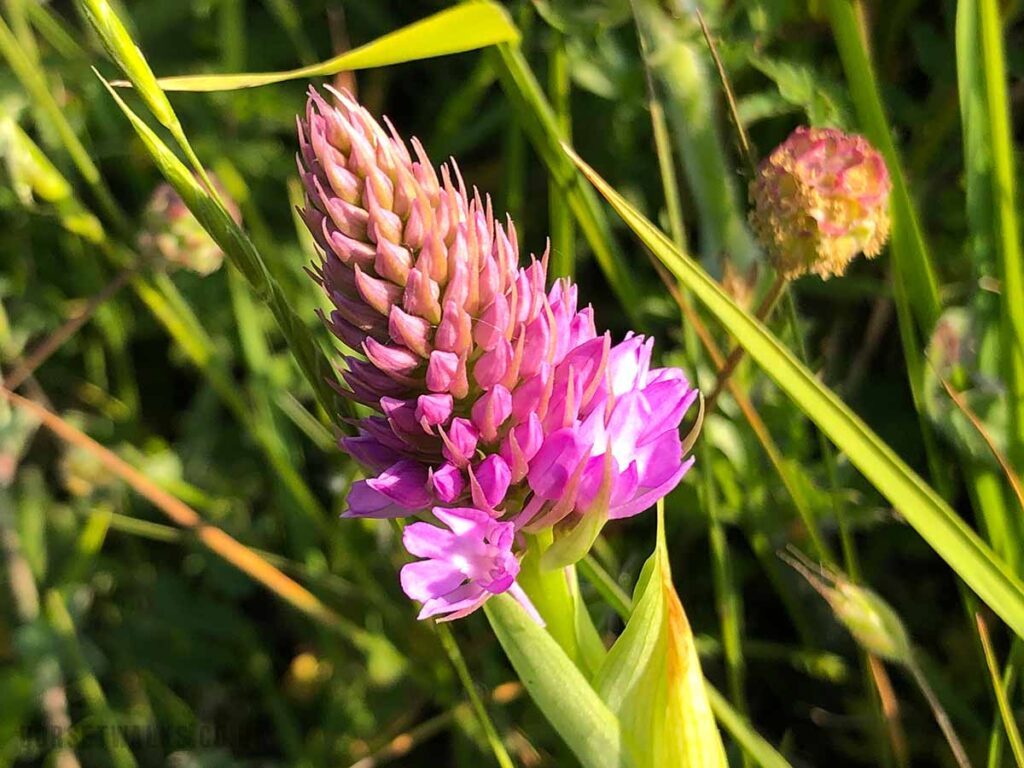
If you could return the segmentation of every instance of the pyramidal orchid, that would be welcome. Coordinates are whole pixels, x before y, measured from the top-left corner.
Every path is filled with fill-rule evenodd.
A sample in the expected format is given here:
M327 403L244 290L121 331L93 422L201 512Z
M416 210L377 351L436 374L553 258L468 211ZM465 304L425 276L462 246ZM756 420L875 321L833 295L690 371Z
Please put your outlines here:
M490 199L468 189L454 163L435 170L417 139L408 148L389 121L384 128L347 93L333 91L334 105L311 88L305 118L299 120L299 166L307 196L303 217L322 254L312 273L334 306L324 322L351 352L345 359L343 395L374 411L357 422L357 435L341 439L341 446L365 468L368 477L352 485L344 517L421 518L404 529L403 546L418 560L403 567L400 583L408 596L424 605L420 618L454 619L472 612L492 594L508 591L537 616L515 579L529 535L554 527L557 541L588 520L599 522L568 557L580 558L605 520L638 515L672 490L690 467L679 433L680 421L698 395L678 368L651 368L653 341L634 334L615 344L608 333L598 334L592 308L578 306L577 286L564 279L547 286L547 256L521 263L514 224L495 221Z

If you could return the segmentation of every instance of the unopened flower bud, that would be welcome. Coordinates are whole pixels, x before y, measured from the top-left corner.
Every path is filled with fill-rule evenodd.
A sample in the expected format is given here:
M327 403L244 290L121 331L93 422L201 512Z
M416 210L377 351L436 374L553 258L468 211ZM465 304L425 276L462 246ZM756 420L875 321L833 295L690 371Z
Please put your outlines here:
M799 127L761 163L757 176L750 185L750 197L754 207L750 220L774 267L787 279L794 279L812 271L823 278L842 274L859 252L871 259L879 254L888 237L890 226L888 206L891 183L883 157L861 136L847 134L836 129Z
M910 665L914 663L910 638L899 616L887 602L874 592L867 588L849 581L844 575L814 564L799 552L791 551L779 555L790 565L828 602L836 617L847 629L862 648L868 652L885 660Z

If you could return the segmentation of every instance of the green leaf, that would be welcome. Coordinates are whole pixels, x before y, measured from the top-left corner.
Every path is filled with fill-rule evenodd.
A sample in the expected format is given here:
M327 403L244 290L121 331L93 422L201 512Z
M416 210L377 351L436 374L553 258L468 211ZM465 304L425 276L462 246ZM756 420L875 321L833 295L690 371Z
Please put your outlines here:
M659 506L657 544L654 552L645 565L636 589L633 611L622 634L611 649L595 681L595 687L621 722L624 734L635 751L638 766L649 768L672 766L679 768L717 768L726 764L723 746L707 696L691 629L673 585L664 536L664 514Z
M367 44L320 63L281 72L183 76L160 78L157 82L166 91L210 92L250 88L292 80L332 75L344 70L358 70L441 56L483 48L491 45L518 41L519 33L506 11L497 2L465 2L390 33Z
M1024 637L1024 587L1008 568L936 492L915 473L884 442L778 340L764 326L737 305L704 270L678 248L567 147L565 148L581 169L652 252L721 323L760 366L890 502L949 565L1017 634Z
M545 629L536 624L519 604L507 594L493 596L485 605L484 610L498 639L517 674L538 707L585 768L623 768L634 765L624 750L620 737L620 725L616 717L601 700L579 670Z

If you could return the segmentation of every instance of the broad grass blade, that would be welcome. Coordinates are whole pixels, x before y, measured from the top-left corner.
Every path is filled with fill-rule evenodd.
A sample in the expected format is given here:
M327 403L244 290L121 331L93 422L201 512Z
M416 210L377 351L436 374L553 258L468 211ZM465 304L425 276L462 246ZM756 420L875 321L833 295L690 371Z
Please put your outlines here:
M538 625L514 599L506 594L498 594L486 602L484 610L497 637L522 682L541 711L573 752L584 768L626 768L635 765L625 751L620 735L620 722L598 696L579 670L544 628Z

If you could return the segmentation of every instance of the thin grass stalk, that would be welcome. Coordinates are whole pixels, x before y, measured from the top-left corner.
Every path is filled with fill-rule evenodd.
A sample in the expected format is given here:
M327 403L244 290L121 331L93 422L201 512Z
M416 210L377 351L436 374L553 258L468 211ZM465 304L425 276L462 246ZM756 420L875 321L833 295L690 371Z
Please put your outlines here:
M575 264L575 250L574 223L571 210L567 206L558 183L552 176L548 185L551 249L549 272L551 278L573 277ZM548 87L549 95L561 135L571 142L572 130L571 99L571 82L568 57L565 44L565 36L553 30L548 62Z
M490 54L503 89L513 106L513 113L547 167L552 180L556 182L574 215L580 232L586 239L608 283L626 314L635 325L638 320L642 295L636 280L614 240L609 223L594 191L582 182L582 177L561 150L562 133L556 115L520 49L508 44L501 44Z
M1024 746L1014 712L1007 697L1007 692L1003 678L1008 676L1011 665L1007 664L1007 674L1001 673L995 655L987 625L981 613L977 612L975 616L978 632L991 680L992 688L1003 725L1017 768L1024 768Z
M435 630L447 655L455 670L470 700L474 712L483 730L488 743L500 768L516 768L511 759L491 719L461 652L449 625L444 623L435 624Z
M893 185L892 192L893 232L891 251L907 291L909 308L913 311L918 330L929 335L941 312L937 281L929 252L892 137L892 131L885 116L876 78L857 11L859 4L851 0L825 0L825 7L852 97L862 128L869 139L884 155Z
M91 715L100 727L111 764L115 768L135 768L137 762L117 724L117 719L97 678L91 669L78 639L73 620L65 605L64 598L58 591L50 589L44 597L45 612L48 622L63 642L65 651L77 673L76 685ZM88 726L83 726L87 734Z
M907 662L906 665L912 677L924 696L960 768L971 768L971 763L947 714L916 658L912 656Z
M1024 254L1022 250L1015 185L1016 168L1006 81L1007 75L1003 45L1003 29L998 3L993 0L978 0L979 22L984 79L988 106L989 130L993 165L990 179L995 210L996 242L1000 268L1000 302L1003 322L1000 330L1001 358L1007 386L1010 421L1010 458L1017 467L1024 466Z

